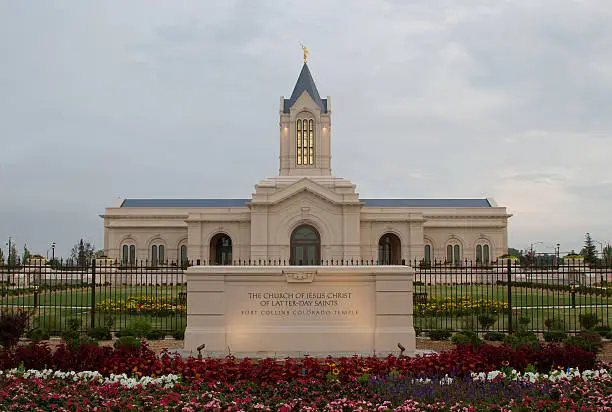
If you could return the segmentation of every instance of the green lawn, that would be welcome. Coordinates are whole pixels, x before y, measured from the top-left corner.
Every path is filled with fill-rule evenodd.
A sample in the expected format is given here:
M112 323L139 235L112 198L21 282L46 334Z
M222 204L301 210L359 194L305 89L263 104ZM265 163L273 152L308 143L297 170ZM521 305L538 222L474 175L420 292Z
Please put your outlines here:
M414 293L427 293L427 297L437 299L445 297L470 296L475 299L491 299L499 301L507 302L508 290L506 286L490 285L436 285L432 286L418 285L414 287ZM570 292L564 291L555 291L539 288L530 288L512 287L512 306L563 306L572 304L572 296ZM588 295L576 293L575 298L576 305L608 305L612 304L612 297L608 297L600 295Z
M186 287L182 285L174 286L146 286L122 286L118 287L110 286L96 286L95 293L95 299L96 303L108 298L115 300L125 299L129 296L149 296L159 298L176 298L180 292L186 291ZM58 291L42 291L38 293L38 306L45 306L50 305L55 306L84 306L91 307L92 297L92 288L75 289ZM34 306L34 294L29 294L24 296L11 296L2 298L2 305Z
M572 309L572 293L565 291L552 291L540 288L512 287L513 325L517 326L519 316L528 316L531 320L530 329L543 330L545 320L552 317L563 319L568 330L574 330L579 328L578 316L582 313L595 312L603 319L603 323L612 325L612 306L612 297L576 293L575 298L576 309ZM37 311L36 317L45 328L62 330L68 318L80 318L84 330L91 324L92 288L76 288L62 291L42 291L38 294ZM507 287L495 285L463 285L415 285L414 289L415 293L426 293L428 299L439 299L445 297L452 299L469 296L475 299L489 299L501 302L507 302ZM95 304L107 299L115 300L125 299L129 296L148 296L156 298L170 298L177 300L179 293L186 292L186 286L182 285L139 286L113 285L113 286L96 286ZM468 328L478 328L477 313L471 313L465 316L422 316L415 310L415 325L427 329L447 328L457 330ZM117 330L127 326L136 319L142 319L144 315L121 313L107 314L97 310L95 324L103 324L112 315L113 329ZM182 314L174 314L169 316L155 316L147 318L157 329L172 330L178 325L184 324L186 316ZM34 294L21 296L0 297L0 306L34 306ZM506 330L508 326L508 313L500 313L492 330Z
M67 290L56 291L42 290L37 297L37 308L34 318L34 324L42 327L53 332L58 332L65 329L66 321L71 318L77 318L81 320L81 326L83 330L87 329L91 324L92 288L76 288ZM95 293L95 304L109 298L114 301L123 300L130 296L144 296L153 297L157 299L168 298L178 301L179 293L186 292L186 287L182 285L174 286L169 285L157 286L96 286ZM106 313L101 311L96 311L95 318L95 325L103 325L112 317L112 329L117 330L127 327L136 319L143 319L144 315L130 314L123 312ZM186 314L177 313L172 315L156 316L146 316L147 320L157 329L172 331L185 324ZM34 304L34 293L22 296L1 297L0 306L15 306L33 308Z

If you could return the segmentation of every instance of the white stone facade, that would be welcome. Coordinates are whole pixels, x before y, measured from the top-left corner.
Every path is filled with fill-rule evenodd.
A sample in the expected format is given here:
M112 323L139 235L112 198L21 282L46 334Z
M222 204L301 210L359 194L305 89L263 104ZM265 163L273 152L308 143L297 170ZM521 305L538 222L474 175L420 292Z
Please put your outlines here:
M165 200L127 199L115 207L107 208L104 216L104 246L106 255L129 264L135 261L161 262L180 262L186 259L194 263L227 263L237 261L276 261L296 263L297 254L310 253L308 263L320 264L330 260L379 261L398 264L404 261L490 261L507 252L507 226L509 214L490 199L360 199L354 184L348 180L333 176L331 169L331 98L321 99L305 63L290 100L281 98L280 117L280 155L279 176L259 181L250 199L187 199ZM305 224L317 234L315 249L300 245L298 237L292 244L292 234ZM230 239L220 254L222 237Z

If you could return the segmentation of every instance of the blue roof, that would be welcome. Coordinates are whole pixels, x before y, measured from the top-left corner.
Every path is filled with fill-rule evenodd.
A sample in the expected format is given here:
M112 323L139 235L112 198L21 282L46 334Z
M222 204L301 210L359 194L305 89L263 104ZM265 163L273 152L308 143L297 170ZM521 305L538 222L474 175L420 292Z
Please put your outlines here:
M180 208L221 207L245 207L247 202L251 202L251 199L126 199L122 202L121 207L135 207Z
M219 207L244 207L252 199L126 199L122 202L121 207L132 207L169 208L196 208ZM438 207L442 208L465 207L492 207L487 199L359 199L367 207Z
M492 207L490 203L487 199L359 199L363 202L365 207L439 207L443 208L468 207Z
M283 110L284 113L289 113L290 108L292 107L303 92L306 91L320 108L322 113L327 113L327 100L320 97L318 90L306 63L304 63L290 99L284 99Z

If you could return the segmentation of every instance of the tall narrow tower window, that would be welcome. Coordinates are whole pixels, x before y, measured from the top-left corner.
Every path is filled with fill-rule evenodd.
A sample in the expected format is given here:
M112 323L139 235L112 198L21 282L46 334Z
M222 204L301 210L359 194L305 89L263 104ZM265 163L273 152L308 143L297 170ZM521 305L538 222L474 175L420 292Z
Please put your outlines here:
M296 122L296 161L297 165L314 165L314 120L298 119Z

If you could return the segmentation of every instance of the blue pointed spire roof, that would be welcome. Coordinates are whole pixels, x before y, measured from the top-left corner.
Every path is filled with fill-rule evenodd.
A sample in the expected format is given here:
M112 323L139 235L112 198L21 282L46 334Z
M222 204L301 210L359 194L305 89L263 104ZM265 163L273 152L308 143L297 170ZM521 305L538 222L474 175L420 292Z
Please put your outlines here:
M284 111L286 114L305 90L320 108L322 113L327 113L327 99L321 99L314 80L306 63L304 63L301 71L290 98L284 100Z

